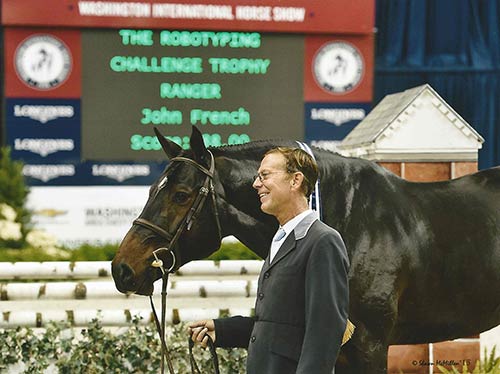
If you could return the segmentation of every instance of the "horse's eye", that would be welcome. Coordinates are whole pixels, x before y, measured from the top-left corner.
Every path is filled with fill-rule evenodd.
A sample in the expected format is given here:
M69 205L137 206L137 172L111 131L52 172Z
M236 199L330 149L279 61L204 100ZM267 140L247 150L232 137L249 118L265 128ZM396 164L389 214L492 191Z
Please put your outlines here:
M188 200L189 196L187 193L183 192L176 192L173 197L173 202L177 204L182 204L186 202Z

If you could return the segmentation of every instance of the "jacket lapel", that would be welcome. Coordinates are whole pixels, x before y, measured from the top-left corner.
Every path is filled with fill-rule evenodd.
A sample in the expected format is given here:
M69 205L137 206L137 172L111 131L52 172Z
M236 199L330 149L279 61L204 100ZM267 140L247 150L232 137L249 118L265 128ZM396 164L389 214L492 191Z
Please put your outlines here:
M296 247L296 241L294 233L294 231L292 231L285 240L284 242L279 249L274 258L272 262L269 264L268 269L272 268L272 267L282 259ZM268 255L268 259L269 261L269 257Z
M262 273L268 270L270 263L270 249L269 252L264 262L263 266L261 270L261 274Z
M285 240L279 249L272 262L269 265L269 254L264 265L266 271L271 268L280 261L293 250L296 248L296 244L297 240L304 238L312 224L316 221L318 215L311 213L304 218L295 228Z

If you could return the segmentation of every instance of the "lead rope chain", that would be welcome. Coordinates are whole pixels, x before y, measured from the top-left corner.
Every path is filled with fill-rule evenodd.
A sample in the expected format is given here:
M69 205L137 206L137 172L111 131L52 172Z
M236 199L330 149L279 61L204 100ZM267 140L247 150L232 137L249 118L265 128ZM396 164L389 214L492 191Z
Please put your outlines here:
M152 263L152 266L160 269L162 273L161 309L161 325L158 318L152 296L149 296L155 322L160 337L161 345L161 374L164 374L166 359L170 374L175 374L170 353L165 338L166 316L166 300L167 292L168 276L175 266L176 260L174 253L171 251L167 251L172 255L173 263L171 267L166 271L163 265L163 261L159 259L156 253L161 250L166 250L166 248L159 248L153 252L155 259ZM210 351L215 374L220 374L218 359L214 344L210 336L207 335L208 339L208 344ZM194 342L189 337L189 357L192 374L202 374L195 361L193 351Z

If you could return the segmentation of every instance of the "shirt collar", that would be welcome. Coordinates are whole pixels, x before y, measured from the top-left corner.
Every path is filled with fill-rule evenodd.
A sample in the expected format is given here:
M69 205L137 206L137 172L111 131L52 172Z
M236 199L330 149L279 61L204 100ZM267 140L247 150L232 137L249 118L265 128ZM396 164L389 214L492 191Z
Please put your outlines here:
M281 227L285 231L286 235L286 236L295 229L296 226L307 216L312 213L313 213L313 210L309 209L307 209L290 220Z

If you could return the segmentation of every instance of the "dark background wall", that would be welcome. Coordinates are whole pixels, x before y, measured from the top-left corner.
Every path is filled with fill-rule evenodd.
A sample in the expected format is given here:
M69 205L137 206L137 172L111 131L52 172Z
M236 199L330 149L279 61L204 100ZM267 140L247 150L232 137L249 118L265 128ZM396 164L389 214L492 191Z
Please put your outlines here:
M479 154L479 167L482 169L500 164L500 0L376 0L376 59L374 105L378 103L385 95L428 83L467 121L486 139Z

